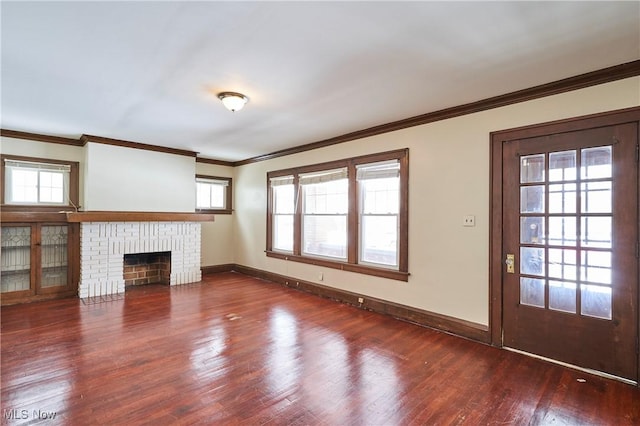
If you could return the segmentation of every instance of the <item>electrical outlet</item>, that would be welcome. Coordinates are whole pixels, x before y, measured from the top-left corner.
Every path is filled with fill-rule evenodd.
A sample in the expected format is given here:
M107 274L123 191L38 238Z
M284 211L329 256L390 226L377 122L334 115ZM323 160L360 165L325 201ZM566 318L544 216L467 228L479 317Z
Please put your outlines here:
M475 216L473 215L467 215L463 216L463 226L466 227L474 227L475 225Z
M361 304L364 302L364 299L361 297L358 298L358 303Z
M300 286L299 285L299 282L296 282L296 287Z

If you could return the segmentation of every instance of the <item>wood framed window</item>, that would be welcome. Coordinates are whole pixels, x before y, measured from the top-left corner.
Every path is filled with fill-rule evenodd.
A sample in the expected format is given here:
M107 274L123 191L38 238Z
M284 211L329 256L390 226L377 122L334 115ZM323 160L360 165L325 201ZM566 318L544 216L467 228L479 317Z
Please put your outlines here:
M221 214L232 214L232 179L227 177L220 177L201 175L196 175L196 211L201 212Z
M267 176L268 194L267 219L267 256L399 280L408 281L408 149L404 149L325 163L269 172Z
M74 210L79 209L79 164L74 162L21 156L1 155L1 173L3 178L2 193L2 210L7 211L24 211L45 210L49 211Z

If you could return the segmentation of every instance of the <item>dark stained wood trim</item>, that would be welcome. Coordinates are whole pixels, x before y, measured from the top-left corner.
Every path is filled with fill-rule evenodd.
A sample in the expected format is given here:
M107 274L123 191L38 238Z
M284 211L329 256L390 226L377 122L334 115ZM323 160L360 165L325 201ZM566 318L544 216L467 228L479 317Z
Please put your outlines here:
M0 136L11 138L28 140L52 143L69 145L76 146L83 146L82 142L78 139L47 135L38 134L34 133L18 131L6 129L0 129Z
M230 272L234 270L235 264L223 264L219 265L202 266L201 269L203 275L212 274L214 274L226 272Z
M66 211L75 211L79 206L79 162L53 159L2 154L0 157L0 174L3 182L5 174L5 159L18 161L35 162L66 165L70 167L69 180L69 202L65 205L36 205L4 204L5 200L5 186L0 183L0 198L1 208L3 212L16 211L28 212L31 211L53 212Z
M409 273L395 270L381 268L377 268L365 265L348 263L292 254L272 251L265 251L267 257L307 264L319 266L351 272L353 272L390 279L408 282Z
M233 214L233 181L231 177L223 177L208 175L196 174L196 178L221 180L229 182L227 188L225 195L225 201L226 209L196 209L196 213L225 214Z
M32 223L39 222L62 223L68 223L66 212L54 212L32 211L3 211L0 214L0 223Z
M170 212L139 212L117 211L90 211L88 212L77 212L67 213L68 222L74 223L83 222L143 222L150 221L183 222L214 222L214 214L194 213Z
M233 166L239 166L303 152L403 129L470 114L518 103L593 86L640 75L640 60L634 61L587 73L513 92L433 112L372 127L323 140L291 148L285 149L235 162Z
M276 283L316 295L352 305L360 308L391 316L395 318L431 328L484 343L489 343L489 334L486 326L448 316L427 311L379 299L294 278L270 272L236 264L233 269L237 272ZM364 298L363 304L358 302L358 298Z
M542 136L554 133L560 133L592 128L635 122L640 125L640 107L633 107L623 109L560 120L493 132L490 135L491 144L490 149L490 229L489 252L490 256L489 273L489 299L490 303L489 310L490 343L495 346L502 346L503 311L502 292L503 254L502 241L503 218L502 179L502 167L503 143L510 140L523 139Z
M191 157L197 157L197 152L173 148L159 146L115 139L97 136L83 134L80 139L83 146L90 142L111 145L124 147L144 150L181 155Z
M196 157L196 162L205 164L218 165L232 167L235 165L235 162L229 161L219 160L200 157Z

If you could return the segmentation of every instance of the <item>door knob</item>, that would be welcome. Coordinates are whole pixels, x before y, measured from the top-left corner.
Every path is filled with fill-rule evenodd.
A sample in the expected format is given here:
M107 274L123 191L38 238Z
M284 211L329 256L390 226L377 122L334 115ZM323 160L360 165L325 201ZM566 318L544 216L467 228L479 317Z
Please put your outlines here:
M514 269L515 261L515 255L513 254L507 254L505 263L506 265L506 272L509 273L515 273L515 267Z

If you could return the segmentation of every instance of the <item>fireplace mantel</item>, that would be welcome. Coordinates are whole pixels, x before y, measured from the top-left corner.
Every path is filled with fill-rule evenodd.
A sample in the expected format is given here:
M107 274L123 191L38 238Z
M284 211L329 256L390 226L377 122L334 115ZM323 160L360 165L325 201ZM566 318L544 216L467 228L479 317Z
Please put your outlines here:
M71 212L67 213L67 221L72 223L93 222L214 222L214 214L174 212L138 212L116 211L90 211L88 212Z

